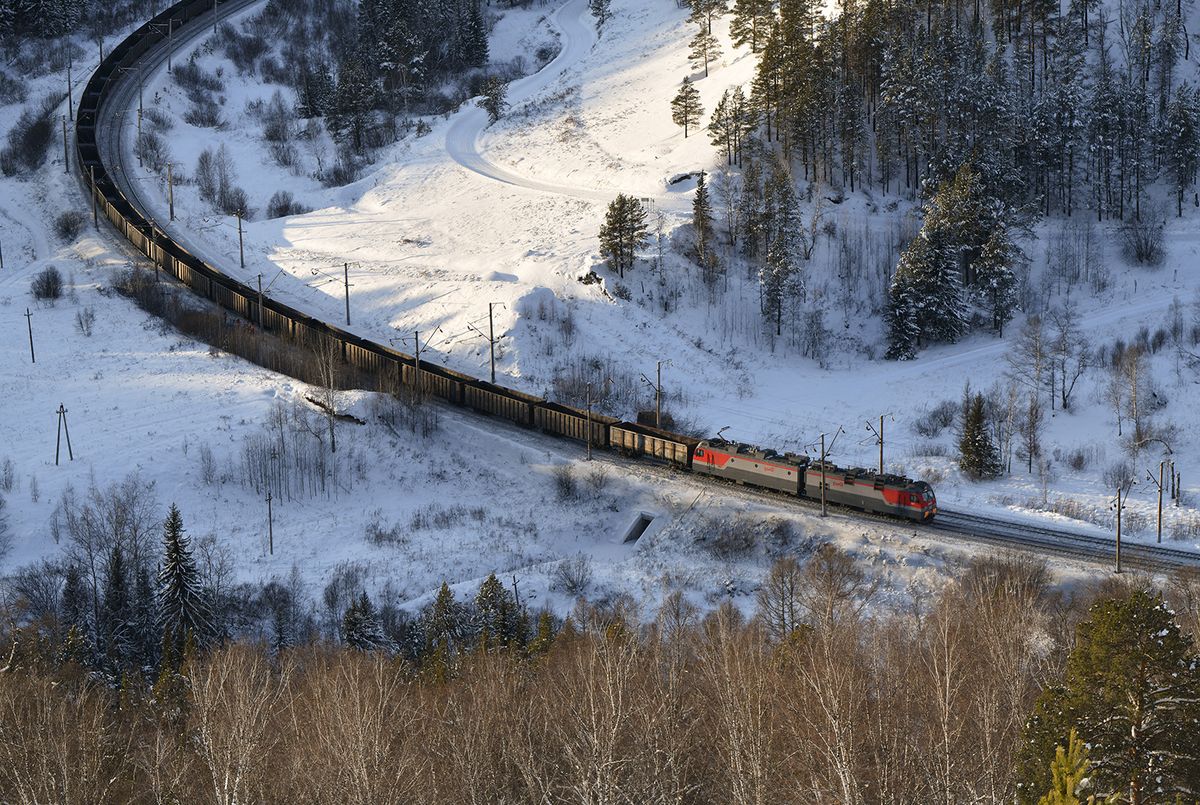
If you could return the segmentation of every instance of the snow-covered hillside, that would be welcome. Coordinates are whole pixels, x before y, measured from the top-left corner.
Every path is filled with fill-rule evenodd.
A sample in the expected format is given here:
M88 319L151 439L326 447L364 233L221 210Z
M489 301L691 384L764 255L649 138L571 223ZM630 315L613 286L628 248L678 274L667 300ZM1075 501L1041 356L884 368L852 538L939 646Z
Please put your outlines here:
M250 281L260 272L278 298L336 321L342 314L342 287L325 276L350 261L354 330L377 340L397 340L416 330L432 335L427 354L457 369L486 375L487 345L476 333L494 301L501 339L498 364L506 382L533 393L572 400L585 378L598 385L608 377L614 390L601 406L622 417L650 407L650 389L637 378L662 360L671 413L697 430L789 449L812 449L819 434L847 430L836 446L836 461L872 465L876 450L864 424L888 413L887 466L930 478L948 506L988 508L1077 499L1090 519L1104 520L1110 493L1102 477L1123 456L1116 443L1116 421L1103 397L1108 373L1094 370L1079 383L1071 413L1046 412L1047 473L1019 473L995 484L964 483L956 470L952 429L917 431L931 408L959 398L966 383L985 391L1002 373L1019 321L1010 325L1007 340L979 334L956 345L929 348L913 363L882 362L881 327L866 302L883 294L901 242L915 230L910 203L867 193L819 195L825 233L805 269L813 308L819 307L830 333L820 361L804 357L789 336L771 340L757 315L758 281L732 272L728 291L713 296L684 255L694 180L668 185L670 178L696 170L718 171L721 159L702 131L687 138L670 120L669 102L681 77L691 74L709 111L727 87L749 84L755 61L747 49L728 48L727 17L715 25L727 53L706 78L688 68L686 12L667 3L621 3L599 39L583 0L551 6L534 27L555 30L564 50L544 70L509 86L509 112L494 126L472 105L382 153L374 170L353 184L331 191L271 167L265 146L243 130L235 135L238 177L260 211L276 188L289 188L313 213L247 224L247 269L227 259L223 268ZM1169 221L1167 262L1158 269L1133 268L1121 257L1114 228L1098 224L1093 233L1111 281L1101 293L1076 295L1084 330L1095 347L1164 327L1173 300L1191 322L1197 283L1188 267L1196 257L1195 218ZM654 243L635 272L621 280L600 266L596 236L606 203L619 191L651 200L652 230L660 213L665 264L657 271ZM1197 375L1169 350L1151 360L1154 383L1178 432L1173 448L1186 484L1196 413L1184 403ZM185 186L175 192L180 216L172 233L205 254L234 254L237 231ZM174 121L169 137L171 156L185 167L227 136ZM1052 285L1038 285L1062 222L1049 221L1024 246L1032 261L1031 295L1058 302ZM178 116L187 105L182 90L163 72L154 86L155 108ZM227 76L229 108L237 110L255 85L242 83L213 55L200 55L199 65ZM1170 511L1167 529L1195 537L1191 511ZM1148 515L1153 498L1146 484L1135 488L1130 504ZM151 181L145 199L165 214L165 189ZM579 282L595 269L605 281L598 285Z

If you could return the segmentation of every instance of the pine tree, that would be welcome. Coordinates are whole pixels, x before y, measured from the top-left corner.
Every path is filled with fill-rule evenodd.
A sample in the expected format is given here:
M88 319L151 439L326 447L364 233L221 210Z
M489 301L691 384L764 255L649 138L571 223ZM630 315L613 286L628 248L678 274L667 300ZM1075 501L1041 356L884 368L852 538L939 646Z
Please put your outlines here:
M679 91L671 103L672 113L672 119L675 124L684 128L686 140L690 127L699 125L703 111L700 101L700 94L691 83L690 78L685 77Z
M694 70L703 67L705 77L709 76L709 64L720 58L722 50L719 42L706 26L702 24L690 42L689 58Z
M177 507L173 503L163 527L163 558L158 571L156 592L161 625L166 639L174 644L178 654L189 639L202 646L212 637L211 614L191 550L190 541L185 534L182 517Z
M732 106L730 90L726 90L712 113L707 129L710 134L710 140L714 146L724 150L728 166L734 163L734 149L736 133L738 124L732 115Z
M1178 795L1188 801L1200 785L1200 746L1195 739L1195 725L1200 722L1200 661L1192 637L1183 633L1159 594L1146 590L1137 590L1122 596L1104 599L1093 605L1087 620L1077 626L1075 645L1068 658L1064 683L1047 688L1039 698L1035 711L1026 725L1018 763L1023 801L1032 802L1052 785L1049 763L1074 728L1090 751L1092 763L1091 787L1099 796L1122 795L1131 801L1173 803Z
M750 45L751 52L757 54L765 42L770 26L773 11L771 0L734 0L733 19L730 30L732 40L735 47Z
M972 396L968 391L964 396L962 408L962 423L959 444L959 466L963 473L975 480L990 479L999 475L1001 467L999 454L992 440L991 431L987 424L984 409L984 400L982 394L977 393Z
M620 193L609 206L606 213L606 217L599 234L601 256L605 258L611 268L621 276L634 265L637 251L646 245L648 235L647 216L645 208L637 198Z
M1089 774L1092 768L1089 757L1088 749L1078 737L1076 730L1071 729L1066 747L1059 745L1056 749L1055 757L1050 767L1052 782L1050 791L1038 800L1038 805L1084 805L1083 790L1089 783ZM1086 805L1101 805L1094 795L1088 795Z
M334 82L327 64L321 62L314 65L306 64L300 68L301 77L297 91L297 103L296 110L299 117L306 119L324 116L332 111L332 100L334 92Z

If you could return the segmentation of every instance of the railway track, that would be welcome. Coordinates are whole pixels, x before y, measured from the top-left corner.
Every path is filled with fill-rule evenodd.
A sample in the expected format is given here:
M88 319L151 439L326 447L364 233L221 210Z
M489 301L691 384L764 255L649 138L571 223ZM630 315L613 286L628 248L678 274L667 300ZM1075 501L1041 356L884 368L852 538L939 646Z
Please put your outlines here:
M153 217L126 165L122 135L131 102L138 90L135 74L144 77L212 24L211 13L224 18L243 11L258 0L184 0L159 14L111 51L88 82L80 102L76 131L76 154L81 179L96 208L135 249L200 296L275 335L309 347L331 339L339 345L345 362L364 372L381 378L387 370L395 370L402 384L417 384L461 410L466 407L496 415L488 424L489 429L511 429L525 439L552 439L561 446L563 436L579 438L579 422L570 425L570 413L548 411L549 404L422 361L418 366L413 357L362 338L261 295L195 256L198 250L186 233L166 229ZM945 510L930 524L905 523L883 516L834 507L838 515L873 521L947 541L959 540L1108 566L1115 564L1115 542L1109 539L1080 532ZM1155 572L1200 565L1200 553L1162 546L1126 542L1122 551L1123 565ZM814 508L819 502L748 487L727 487L732 494ZM534 414L559 417L558 438L530 431ZM608 454L611 461L654 472L673 473L668 467ZM691 474L697 485L712 488L719 484ZM588 420L588 431L601 425ZM167 38L168 24L174 38Z

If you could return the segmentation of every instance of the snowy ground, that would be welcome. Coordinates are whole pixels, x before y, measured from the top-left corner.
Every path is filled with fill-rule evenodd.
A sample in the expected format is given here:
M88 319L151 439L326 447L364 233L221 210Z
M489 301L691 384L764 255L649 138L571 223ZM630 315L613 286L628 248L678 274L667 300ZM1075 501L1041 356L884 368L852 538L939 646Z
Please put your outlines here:
M979 510L1041 495L1039 481L1021 477L983 486L961 482L950 459L932 455L910 424L929 404L958 397L965 379L982 386L1001 371L1005 343L985 337L925 352L918 362L896 365L860 354L879 339L875 327L829 314L849 346L821 367L781 342L773 353L747 300L754 286L733 276L728 299L713 304L682 257L668 254L664 275L678 275L682 298L672 314L659 312L659 281L643 263L626 280L634 299L615 298L616 280L598 267L596 232L608 199L622 191L653 199L672 231L687 217L693 184L666 187L666 178L716 164L705 136L684 137L670 122L667 102L687 69L685 11L621 0L598 48L583 0L513 14L498 26L494 59L560 39L564 51L546 69L509 87L509 117L489 129L481 112L471 106L396 146L358 183L334 190L274 167L242 109L274 92L226 75L225 131L200 130L176 120L168 139L173 158L189 173L201 149L226 143L253 205L261 209L275 189L290 188L313 214L247 224L247 269L237 268L236 228L202 205L193 186L177 187L175 236L244 278L261 273L279 299L336 321L342 314L341 287L313 274L351 262L353 330L380 340L436 331L425 355L479 375L487 373L486 345L468 329L486 322L487 302L502 302L496 329L505 333L499 366L504 382L541 394L552 392L553 375L588 358L611 359L622 376L650 373L661 358L675 414L736 438L794 449L844 425L835 460L871 464L875 452L862 423L889 410L889 464L936 480L942 504ZM101 292L126 259L109 233L61 246L46 224L66 204L83 210L86 201L58 165L48 165L33 182L2 181L5 271L0 277L0 319L9 339L0 361L9 414L0 424L0 458L14 462L17 488L6 495L14 545L4 567L56 554L48 525L63 489L109 485L135 470L154 482L159 502L178 502L194 535L214 535L247 581L285 574L295 565L317 586L341 563L361 563L375 589L417 600L443 579L470 584L493 570L520 577L522 592L565 608L567 596L550 590L555 563L580 551L595 558L595 595L629 592L648 603L677 586L710 603L719 595L748 593L762 571L774 518L792 522L792 540L831 539L875 565L897 597L938 583L964 552L902 526L865 525L841 515L826 520L658 470L598 459L609 470L607 484L596 492L578 468L581 498L562 502L555 494L552 466L581 458L577 448L453 411L442 411L442 429L426 441L392 436L380 424L344 427L349 489L276 505L274 556L265 551L265 501L241 480L241 445L262 430L273 405L302 397L297 384L169 334L123 299ZM1172 297L1190 302L1196 281L1185 268L1195 261L1194 223L1172 224L1169 263L1153 273L1125 269L1110 253L1115 282L1107 298L1085 300L1087 322L1098 342L1163 319ZM1095 393L1084 388L1077 411L1052 419L1046 441L1062 449L1112 443L1114 423ZM29 365L24 318L30 276L49 262L74 276L75 297L32 312L39 363ZM1197 375L1162 358L1154 369L1185 439L1179 463L1188 486L1196 409L1183 402ZM693 537L740 516L760 523L762 545L745 555L719 556ZM1111 447L1080 474L1056 465L1052 491L1104 507L1098 471L1118 455ZM901 225L900 214L854 196L829 214L841 228L859 232ZM748 55L737 52L697 82L708 110L727 86L747 83L754 67ZM76 461L53 466L54 412L61 401L69 411ZM147 104L181 116L184 96L163 71L146 92ZM371 524L400 528L405 544L374 544L365 536ZM167 217L162 183L143 175L141 197ZM214 453L219 480L202 483L198 454L207 445ZM643 511L655 521L637 545L620 540ZM73 328L78 309L95 308L96 332L87 339ZM813 262L813 288L828 280L829 266ZM605 287L577 282L592 268L606 278ZM1149 511L1144 486L1135 488L1133 505ZM364 395L353 408L366 418L373 405Z

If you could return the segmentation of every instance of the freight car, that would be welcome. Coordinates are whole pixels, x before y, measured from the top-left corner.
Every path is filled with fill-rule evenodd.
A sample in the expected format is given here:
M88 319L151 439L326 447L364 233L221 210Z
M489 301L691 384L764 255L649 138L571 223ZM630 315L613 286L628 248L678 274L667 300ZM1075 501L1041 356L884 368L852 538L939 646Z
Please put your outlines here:
M240 8L246 4L229 0L184 0L158 14L109 52L89 81L80 98L76 127L76 156L80 177L90 196L95 217L105 216L128 241L161 269L204 298L286 341L311 349L334 343L342 360L359 371L359 377L377 380L376 388L394 392L396 379L405 386L417 386L453 405L463 406L556 436L589 442L590 447L609 448L638 459L665 463L679 469L808 498L823 498L833 503L914 520L930 520L936 512L936 500L929 485L921 481L811 461L807 455L780 453L717 439L702 441L682 434L620 420L539 398L423 361L320 320L263 295L188 252L145 215L117 186L103 161L97 131L102 108L110 92L147 52L168 38L168 32L223 7Z

